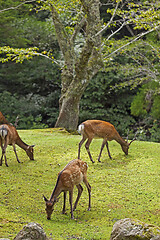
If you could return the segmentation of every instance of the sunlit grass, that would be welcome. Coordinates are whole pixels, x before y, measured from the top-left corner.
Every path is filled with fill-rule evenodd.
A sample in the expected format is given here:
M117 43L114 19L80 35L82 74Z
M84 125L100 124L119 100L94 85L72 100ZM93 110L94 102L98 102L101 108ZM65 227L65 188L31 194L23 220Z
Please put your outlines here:
M102 153L101 164L97 160L102 140L98 139L93 140L90 149L96 163L92 164L83 145L81 149L81 159L87 162L89 166L88 171L88 180L92 188L92 207L91 211L87 212L88 200L88 193L84 184L84 191L74 214L75 220L70 220L70 209L68 199L67 200L67 215L61 215L63 199L62 194L59 202L55 206L55 210L52 215L52 221L46 220L45 205L42 194L49 198L55 185L58 173L72 159L77 158L78 148L78 144L81 138L79 135L71 135L63 131L58 131L54 129L47 129L43 130L22 130L18 133L27 144L35 144L35 161L29 160L25 152L17 146L18 156L22 163L18 165L12 147L8 146L7 150L8 168L3 164L0 169L0 237L13 239L18 232L23 226L29 222L36 222L42 225L48 237L55 239L109 239L113 224L118 220L124 218L132 218L156 225L160 225L160 203L159 199L160 195L160 146L158 143L142 142L135 141L130 147L128 156L124 155L119 144L114 141L109 142L110 151L113 159L109 159L106 148ZM75 187L74 199L76 197L77 191Z

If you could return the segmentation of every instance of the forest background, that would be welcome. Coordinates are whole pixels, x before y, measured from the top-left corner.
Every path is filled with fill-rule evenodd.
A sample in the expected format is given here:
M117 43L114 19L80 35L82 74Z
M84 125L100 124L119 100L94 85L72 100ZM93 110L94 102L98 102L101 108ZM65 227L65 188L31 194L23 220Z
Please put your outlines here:
M20 7L0 12L0 43L1 49L7 46L14 48L28 48L37 47L42 54L37 57L29 58L19 62L11 61L5 59L4 51L0 51L1 56L0 71L0 110L3 114L10 122L14 123L17 116L19 116L18 129L45 128L54 127L59 114L59 101L61 93L61 67L44 54L48 53L61 63L63 61L61 52L58 43L50 11L46 9L39 9L40 1L25 1L28 3L21 5L22 1L18 0L0 0L0 10L18 6ZM111 122L117 129L121 135L126 136L128 132L133 133L138 130L139 132L139 140L144 140L160 142L160 71L160 67L159 63L160 57L159 51L160 43L160 38L159 27L152 31L126 47L126 48L116 52L104 61L104 65L88 84L80 101L79 122L89 119L99 119ZM134 1L134 5L127 5L130 1L121 1L121 11L127 11L129 7L140 9L142 5L147 6L143 8L144 14L148 13L148 22L154 14L154 21L159 24L159 20L160 3L157 1ZM128 24L115 33L109 45L122 43L148 29L145 25L135 28L134 24ZM101 20L104 22L104 27L109 22L118 1L109 1L101 0L100 11ZM114 22L109 26L109 30L104 32L102 36L104 44L109 34L116 31L117 27ZM70 25L69 32L74 22L74 13L71 23L68 17L68 12L63 11L62 17L66 26ZM76 44L77 51L80 49L83 42L83 32L85 32L85 24L81 30L81 34ZM115 17L120 20L120 13ZM75 1L64 1L69 3Z

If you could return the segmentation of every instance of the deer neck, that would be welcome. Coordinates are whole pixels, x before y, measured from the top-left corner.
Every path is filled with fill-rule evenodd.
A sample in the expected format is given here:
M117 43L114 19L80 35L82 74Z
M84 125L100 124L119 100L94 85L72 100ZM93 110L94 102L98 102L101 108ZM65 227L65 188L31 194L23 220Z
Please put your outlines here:
M121 146L126 146L127 144L127 142L120 136L118 132L117 133L115 139Z
M24 150L26 151L28 147L28 145L21 140L20 137L19 137L16 142L16 144Z
M59 196L62 191L62 190L59 183L60 183L60 177L62 172L60 172L60 174L58 176L56 184L54 189L51 195L50 200L51 201L57 200L55 199Z

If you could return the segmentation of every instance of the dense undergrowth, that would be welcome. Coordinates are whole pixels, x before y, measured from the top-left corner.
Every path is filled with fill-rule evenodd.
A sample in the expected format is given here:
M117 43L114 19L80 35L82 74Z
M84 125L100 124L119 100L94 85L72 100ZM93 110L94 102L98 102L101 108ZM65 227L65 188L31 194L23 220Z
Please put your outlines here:
M49 129L43 130L20 130L19 133L22 139L28 144L35 144L35 161L29 160L25 152L17 146L17 151L21 164L17 163L13 150L9 145L7 149L8 169L4 163L0 168L0 236L13 239L23 226L29 222L36 222L42 225L48 237L55 239L109 239L113 224L118 220L124 218L132 218L156 225L160 225L160 210L159 205L160 189L159 187L160 179L159 175L160 171L160 145L156 143L135 141L130 147L128 156L124 155L119 144L114 141L109 143L110 151L114 159L110 160L105 149L102 154L101 163L96 162L100 149L102 139L95 139L92 143L90 149L96 163L91 163L84 147L82 145L81 155L81 159L87 162L89 166L88 171L88 180L92 188L92 207L91 211L87 212L88 200L88 194L85 186L77 209L74 213L75 219L71 221L69 203L67 198L67 215L61 215L63 199L63 194L55 207L51 221L46 220L45 205L42 195L50 196L55 185L58 172L71 160L77 157L78 148L78 144L81 138L79 135L71 135L62 130ZM75 187L74 200L78 192Z

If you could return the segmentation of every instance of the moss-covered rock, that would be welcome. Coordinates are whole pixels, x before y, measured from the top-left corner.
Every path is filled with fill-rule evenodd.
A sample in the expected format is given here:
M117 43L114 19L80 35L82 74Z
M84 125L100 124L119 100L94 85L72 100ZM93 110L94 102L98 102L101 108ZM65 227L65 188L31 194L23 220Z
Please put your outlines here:
M138 220L135 220L127 218L118 221L114 224L111 235L110 240L160 240L160 228L156 227L157 226L147 224L142 222Z
M23 228L17 235L14 239L15 240L32 240L30 239L39 240L48 240L48 239L43 229L40 224L34 223L30 223L26 225Z

